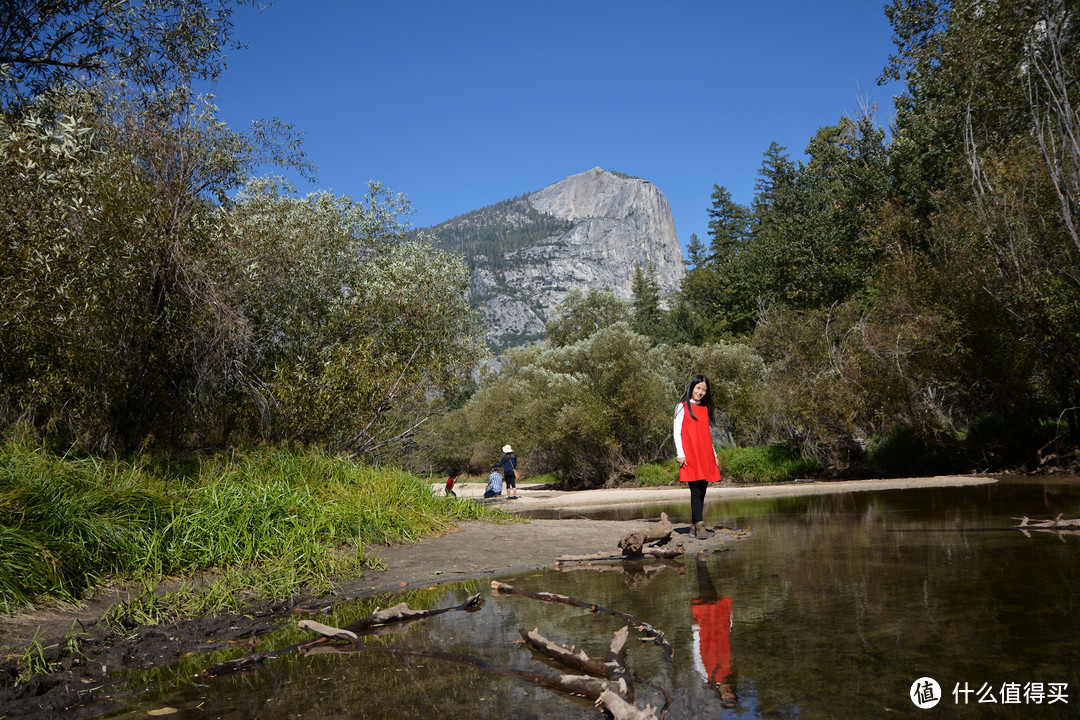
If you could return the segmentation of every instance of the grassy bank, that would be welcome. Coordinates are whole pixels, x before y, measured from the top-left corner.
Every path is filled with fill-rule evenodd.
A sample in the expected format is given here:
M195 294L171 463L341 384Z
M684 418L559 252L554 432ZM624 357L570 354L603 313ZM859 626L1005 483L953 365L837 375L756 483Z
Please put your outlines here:
M258 450L184 462L59 456L11 441L0 447L0 612L9 613L48 601L77 601L89 588L116 581L141 583L146 591L130 605L150 618L156 614L195 614L240 606L251 595L274 600L303 592L328 591L336 577L358 574L375 563L359 549L365 544L415 540L465 519L499 516L497 512L473 502L459 502L431 494L429 482L394 469L373 469L326 455L278 450ZM180 579L180 589L163 598L155 589L163 578Z

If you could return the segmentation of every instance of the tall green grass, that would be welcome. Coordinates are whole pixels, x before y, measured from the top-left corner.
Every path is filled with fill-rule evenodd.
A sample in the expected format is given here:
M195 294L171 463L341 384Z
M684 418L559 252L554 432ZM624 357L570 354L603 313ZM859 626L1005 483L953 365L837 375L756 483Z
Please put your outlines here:
M197 604L228 605L250 591L274 599L306 590L327 590L335 577L373 567L374 561L362 552L361 546L415 540L465 519L506 516L484 505L435 496L426 481L398 470L369 468L326 455L266 449L209 458L187 466L174 463L54 455L42 449L11 441L0 447L0 612L9 613L45 600L77 601L89 588L113 581L140 581L153 593L157 582L166 577L197 578L207 573L217 577L215 588L202 582L185 584L177 595Z

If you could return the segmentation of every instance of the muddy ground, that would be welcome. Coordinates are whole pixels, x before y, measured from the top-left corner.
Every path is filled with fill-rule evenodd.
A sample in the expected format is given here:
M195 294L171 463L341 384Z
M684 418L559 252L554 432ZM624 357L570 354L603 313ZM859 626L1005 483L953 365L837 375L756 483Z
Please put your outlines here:
M620 539L654 517L622 521L594 521L576 515L583 510L671 502L689 502L685 488L677 487L560 492L544 488L522 486L519 499L494 501L514 513L548 509L562 518L501 523L470 522L444 534L408 546L364 548L384 559L388 568L342 583L334 597L299 598L285 604L265 604L252 608L249 614L206 617L155 626L102 622L108 608L128 596L124 588L101 588L81 606L45 609L12 617L0 617L0 719L44 720L59 717L80 720L99 716L117 707L100 691L105 675L119 670L170 665L186 654L212 651L228 644L244 644L287 623L309 616L301 610L366 596L480 577L501 575L547 566L563 555L579 555L616 550ZM968 476L893 480L799 483L769 486L721 486L710 488L706 502L729 497L760 497L988 483L990 478ZM19 659L35 639L46 649L44 660L56 666L53 673L37 675L16 685ZM683 543L689 555L732 539L732 532L722 532L707 540L692 538L686 525L676 526L674 541ZM479 497L484 486L467 483L456 488L461 500ZM78 653L69 650L64 636L77 637Z

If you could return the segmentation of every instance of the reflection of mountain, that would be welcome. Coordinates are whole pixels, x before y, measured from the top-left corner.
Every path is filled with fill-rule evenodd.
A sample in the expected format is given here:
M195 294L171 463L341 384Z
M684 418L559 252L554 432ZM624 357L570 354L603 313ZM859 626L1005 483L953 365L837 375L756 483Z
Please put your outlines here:
M685 270L670 208L663 192L645 180L596 168L564 179L538 192L514 198L459 216L428 229L437 239L437 247L463 255L471 273L471 300L487 326L487 339L495 351L530 343L541 338L544 324L569 290L608 289L629 300L635 268L651 269L663 295L676 290Z

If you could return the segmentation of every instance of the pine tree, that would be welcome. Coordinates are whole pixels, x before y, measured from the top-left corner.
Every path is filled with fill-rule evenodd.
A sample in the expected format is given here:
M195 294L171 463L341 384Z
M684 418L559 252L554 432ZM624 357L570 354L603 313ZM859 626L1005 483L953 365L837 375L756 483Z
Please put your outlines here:
M707 257L705 253L705 247L701 242L696 233L692 233L687 248L689 258L688 263L691 269L703 268L707 261Z
M656 275L655 269L650 262L647 271L639 265L635 265L632 287L635 330L641 334L655 339L662 323L663 315L660 305L660 290Z
M708 212L709 219L708 228L711 237L709 261L723 264L729 261L737 251L740 244L748 235L750 217L747 208L733 201L731 194L724 186L714 185L712 196L712 205Z

